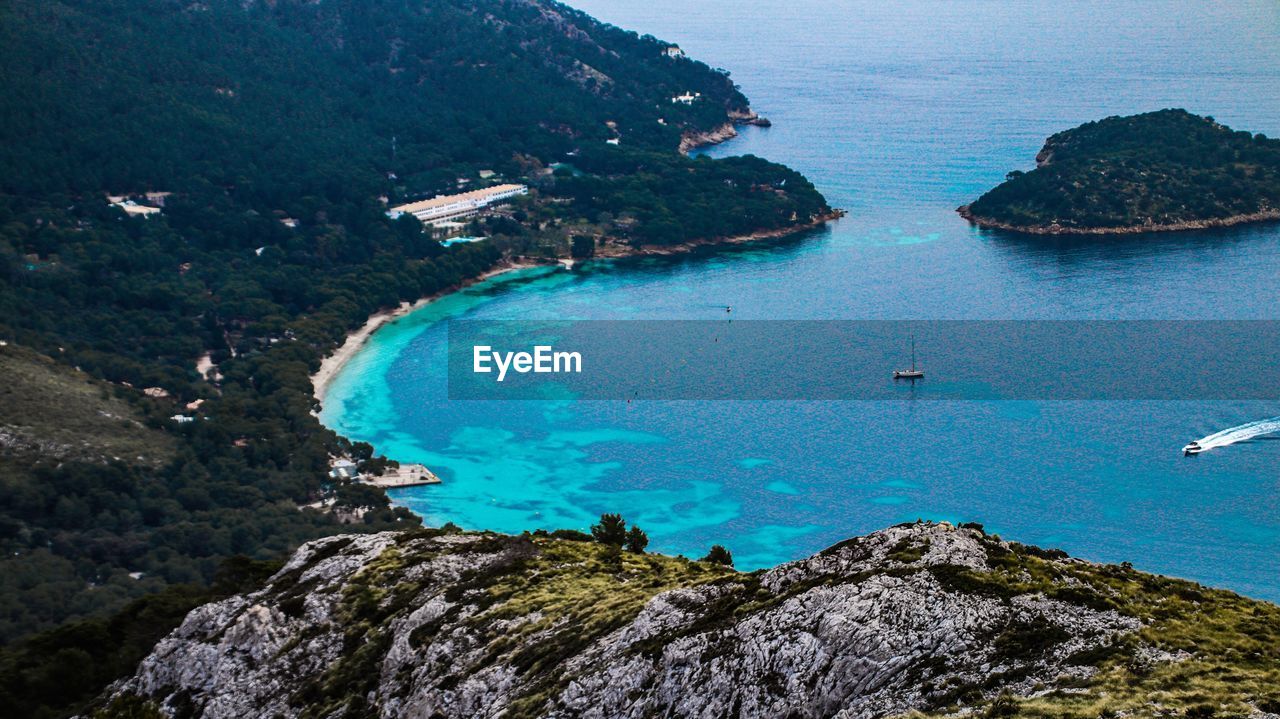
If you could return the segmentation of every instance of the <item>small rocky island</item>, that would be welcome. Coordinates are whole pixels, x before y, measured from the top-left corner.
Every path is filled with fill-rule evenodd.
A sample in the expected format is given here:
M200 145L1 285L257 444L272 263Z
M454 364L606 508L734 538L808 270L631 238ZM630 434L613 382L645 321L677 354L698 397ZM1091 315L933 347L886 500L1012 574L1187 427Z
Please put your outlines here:
M974 525L914 522L845 541L807 559L752 573L737 573L721 564L631 551L573 530L512 536L431 529L323 538L305 545L261 589L197 608L89 713L94 717L696 717L839 717L851 719L894 716L1051 717L1275 717L1280 710L1280 607L1197 585L1002 540Z
M1210 117L1201 117L1177 108L1124 117L1110 117L1050 136L1036 158L1037 168L1028 172L1012 171L1005 181L970 204L958 208L959 214L977 226L1038 234L1106 234L1198 229L1280 219L1280 141L1226 127Z

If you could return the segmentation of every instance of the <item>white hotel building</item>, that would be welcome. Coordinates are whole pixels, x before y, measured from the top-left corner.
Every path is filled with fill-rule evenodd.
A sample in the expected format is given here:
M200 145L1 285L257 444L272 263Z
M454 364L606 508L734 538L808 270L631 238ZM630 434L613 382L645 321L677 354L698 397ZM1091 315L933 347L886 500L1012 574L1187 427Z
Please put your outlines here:
M395 219L406 213L412 215L424 223L442 222L474 215L484 208L527 193L528 187L521 184L504 184L492 187L451 195L439 195L433 198L394 207L387 212L388 216Z

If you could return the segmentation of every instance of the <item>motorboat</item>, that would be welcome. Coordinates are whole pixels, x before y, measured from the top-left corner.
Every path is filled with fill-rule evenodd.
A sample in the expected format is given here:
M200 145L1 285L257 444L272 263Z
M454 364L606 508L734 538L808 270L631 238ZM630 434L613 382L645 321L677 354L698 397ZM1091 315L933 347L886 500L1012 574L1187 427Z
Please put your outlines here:
M1192 441L1182 448L1184 456L1191 456L1205 451L1205 448L1200 445L1197 441Z

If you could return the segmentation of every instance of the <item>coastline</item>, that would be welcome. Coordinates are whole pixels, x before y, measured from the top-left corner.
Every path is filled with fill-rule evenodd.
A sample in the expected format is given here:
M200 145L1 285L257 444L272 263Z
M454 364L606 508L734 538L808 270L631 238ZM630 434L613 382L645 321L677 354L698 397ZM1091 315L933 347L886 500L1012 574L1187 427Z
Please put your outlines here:
M1231 227L1239 225L1275 221L1280 220L1280 210L1269 210L1225 217L1165 224L1153 224L1092 228L1065 227L1056 223L1045 225L1015 225L985 218L972 214L969 205L963 205L955 211L972 225L986 229L996 229L1026 234L1043 235L1112 235L1183 231Z
M470 286L516 270L528 269L544 265L540 263L524 262L507 262L455 286L422 298L412 303L403 301L398 307L381 310L372 314L360 328L349 333L340 347L322 359L320 367L311 377L314 399L322 404L330 385L343 368L364 346L375 332L383 326L450 294Z
M749 108L745 111L730 111L728 114L729 120L709 131L701 132L687 132L682 135L678 148L679 153L686 155L694 149L720 144L738 136L737 126L752 125L765 128L773 126L770 121Z
M644 245L636 247L630 245L615 243L599 246L591 259L603 259L608 260L642 256L667 256L687 253L699 248L743 244L770 239L776 239L796 234L819 227L845 216L845 210L834 209L804 224L767 230L762 230L738 236L703 239L668 245Z
M381 310L370 316L360 328L349 333L340 347L322 359L320 367L311 377L315 401L322 403L330 385L346 364L356 355L379 328L454 292L511 271L555 264L571 269L580 260L559 258L540 262L508 261L474 278L411 303L405 301L398 307ZM846 215L844 210L834 209L805 224L769 230L763 230L740 236L705 239L671 245L653 245L636 247L618 243L603 244L590 259L617 259L636 256L661 256L688 252L700 247L738 244L782 237L816 228ZM728 121L707 133L686 133L681 140L678 152L685 154L694 149L722 143L737 136L737 125L770 127L773 123L748 108L744 111L730 111Z
M734 122L730 121L724 123L709 131L703 132L688 132L682 135L678 148L679 153L686 155L691 151L698 148L720 144L736 137L738 133Z
M386 324L392 322L452 293L511 271L558 264L567 267L584 260L559 260L542 262L522 261L507 262L456 286L420 299L412 303L404 302L397 307L382 310L371 315L361 327L349 333L341 346L321 360L320 368L311 377L314 399L322 404L330 385L343 368L364 346L375 332ZM809 222L799 225L760 231L738 236L699 240L671 245L647 245L636 247L619 243L602 244L591 259L609 260L640 256L661 256L683 254L698 248L741 244L784 237L820 227L845 215L844 210L834 209Z

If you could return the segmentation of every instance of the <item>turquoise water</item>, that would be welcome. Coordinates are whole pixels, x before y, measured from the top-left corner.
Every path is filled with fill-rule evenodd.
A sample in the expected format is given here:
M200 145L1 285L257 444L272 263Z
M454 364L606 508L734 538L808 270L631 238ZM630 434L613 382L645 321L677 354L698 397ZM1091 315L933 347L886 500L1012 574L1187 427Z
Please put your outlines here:
M486 239L488 239L484 237L461 236L447 239L441 241L441 246L448 247L457 244L476 242Z
M379 331L333 383L321 417L329 426L401 460L426 463L444 478L444 485L393 491L393 498L431 521L507 531L586 526L603 511L619 511L648 530L655 550L701 555L712 542L726 544L744 569L807 555L842 538L918 517L978 521L1006 536L1280 600L1280 443L1262 436L1184 459L1178 449L1189 440L1280 413L1273 402L448 402L444 377L446 321L452 318L715 318L713 305L731 304L742 319L1080 318L1239 319L1280 318L1280 225L1115 240L1027 238L972 230L952 212L1014 169L1027 169L1046 135L1098 117L1179 105L1243 129L1280 136L1280 12L1274 4L947 3L705 2L697 15L672 0L587 0L576 4L603 19L677 42L693 56L729 69L774 128L748 130L710 155L753 153L795 166L850 216L794 240L670 258L589 263L576 271L532 270L509 274L444 299Z

